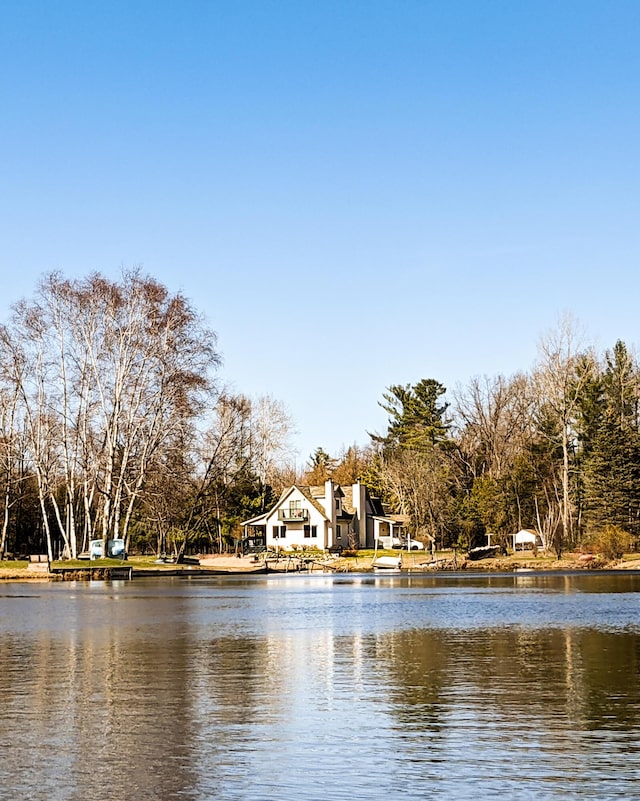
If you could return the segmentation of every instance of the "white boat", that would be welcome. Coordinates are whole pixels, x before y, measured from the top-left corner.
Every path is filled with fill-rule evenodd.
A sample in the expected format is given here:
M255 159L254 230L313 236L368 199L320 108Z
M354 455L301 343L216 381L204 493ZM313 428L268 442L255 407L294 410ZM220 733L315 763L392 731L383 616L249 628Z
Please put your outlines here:
M381 556L374 559L373 564L374 569L395 570L400 570L402 561L400 556Z

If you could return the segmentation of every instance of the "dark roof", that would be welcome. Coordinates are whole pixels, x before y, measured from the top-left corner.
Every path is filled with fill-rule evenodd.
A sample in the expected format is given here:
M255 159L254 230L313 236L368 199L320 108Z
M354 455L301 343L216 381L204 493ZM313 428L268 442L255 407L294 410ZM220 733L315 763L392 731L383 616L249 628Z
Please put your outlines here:
M295 485L296 487L323 516L323 517L327 518L327 512L318 501L311 491L313 488Z

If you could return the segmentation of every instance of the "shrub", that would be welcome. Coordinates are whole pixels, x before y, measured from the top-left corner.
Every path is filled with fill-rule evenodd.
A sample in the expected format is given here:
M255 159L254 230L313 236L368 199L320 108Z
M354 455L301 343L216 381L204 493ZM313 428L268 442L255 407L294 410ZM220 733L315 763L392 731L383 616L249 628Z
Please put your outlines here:
M628 533L618 526L614 525L606 525L599 533L597 539L598 550L606 560L612 561L621 559L625 551L629 550L631 543L631 538Z

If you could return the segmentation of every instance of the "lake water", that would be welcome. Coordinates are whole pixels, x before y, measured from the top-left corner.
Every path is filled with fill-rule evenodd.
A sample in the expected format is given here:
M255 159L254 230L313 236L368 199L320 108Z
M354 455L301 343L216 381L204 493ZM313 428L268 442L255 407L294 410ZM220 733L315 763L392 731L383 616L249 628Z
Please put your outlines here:
M0 796L14 801L119 801L123 799L278 801L385 799L640 799L640 576L633 574L540 575L523 573L510 576L289 575L222 579L150 579L108 583L7 583L0 586Z

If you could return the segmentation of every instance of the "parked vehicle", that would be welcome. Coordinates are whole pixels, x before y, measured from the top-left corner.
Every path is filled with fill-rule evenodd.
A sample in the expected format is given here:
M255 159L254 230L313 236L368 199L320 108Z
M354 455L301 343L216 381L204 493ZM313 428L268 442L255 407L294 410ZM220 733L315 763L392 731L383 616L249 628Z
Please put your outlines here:
M107 542L107 558L126 560L127 556L125 549L125 539L109 539ZM89 558L92 560L103 558L103 539L90 540L89 547Z
M423 551L425 550L425 546L423 542L418 540L412 539L402 541L402 549L410 550Z

